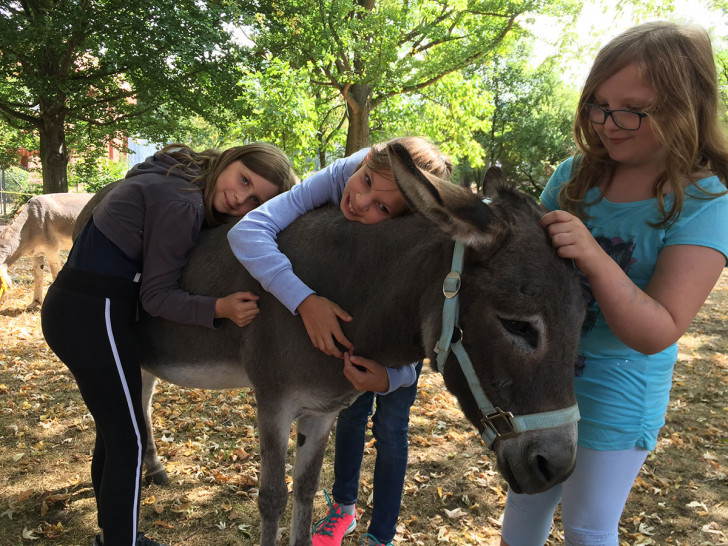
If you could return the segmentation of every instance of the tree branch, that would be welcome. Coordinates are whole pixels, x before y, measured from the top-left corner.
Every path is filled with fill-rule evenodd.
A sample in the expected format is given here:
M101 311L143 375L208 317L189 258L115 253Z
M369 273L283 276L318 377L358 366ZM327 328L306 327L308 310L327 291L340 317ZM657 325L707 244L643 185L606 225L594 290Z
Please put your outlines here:
M344 66L344 71L350 71L351 67L340 39L330 18L326 17L324 10L323 0L319 0L319 12L321 19L322 27L328 28L331 35L337 47L339 60Z
M7 121L7 123L17 129L22 128L22 127L17 126L13 123L13 119L20 119L30 124L34 127L40 127L40 119L28 115L17 111L10 108L4 104L0 104L0 111L3 115L3 116Z
M403 86L401 89L382 94L376 97L372 97L370 103L372 109L391 97L401 94L416 92L438 81L448 74L455 72L471 64L491 51L497 45L502 41L513 25L516 15L513 15L507 26L493 43L489 49L481 50L444 70L440 73L418 83Z
M96 119L85 119L84 121L90 125L98 127L104 127L113 125L122 121L138 118L157 108L156 105L132 112L116 117L107 121L100 121Z

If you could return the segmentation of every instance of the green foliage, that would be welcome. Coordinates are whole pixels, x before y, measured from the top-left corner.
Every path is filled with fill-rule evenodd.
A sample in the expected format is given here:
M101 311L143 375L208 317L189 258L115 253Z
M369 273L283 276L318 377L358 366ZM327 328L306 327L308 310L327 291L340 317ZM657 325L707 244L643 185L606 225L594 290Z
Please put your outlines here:
M601 40L576 41L581 0L334 0L278 0L269 3L256 0L7 0L0 9L0 166L17 164L17 148L38 149L40 132L61 130L71 154L79 159L70 171L72 183L96 187L123 174L98 165L109 144L134 136L157 142L184 142L196 149L226 147L256 140L272 142L288 153L300 177L357 147L406 134L420 134L438 143L457 165L455 180L478 186L488 164L500 164L508 177L536 195L555 164L571 153L571 124L576 91L561 81L572 65L564 57L549 59L534 68L534 34L542 33L544 18L560 30L545 39L556 52L591 59ZM603 1L604 19L628 12L638 19L671 11L672 3L638 0L615 6ZM728 86L725 52L718 52L719 75L724 93ZM366 125L368 140L347 139L357 120ZM233 40L229 29L237 27L250 39L244 47ZM726 9L722 0L712 6Z
M33 182L32 178L28 170L16 166L13 166L2 169L3 186L4 190L12 193L12 201L19 204L24 203L34 195L40 194L42 189L38 184Z
M110 183L123 178L128 170L128 166L126 161L121 161L115 162L103 157L97 158L90 158L73 163L70 167L69 172L69 185L73 185L77 190L92 193L96 192L103 187Z
M721 112L724 127L728 130L728 50L721 50L716 53L716 60L717 72L720 95L722 99Z
M245 70L238 84L239 91L233 105L233 111L241 115L232 126L231 137L239 142L260 141L271 142L279 147L291 157L296 172L306 172L306 151L317 148L317 118L316 103L309 85L310 76L306 65L299 69L294 69L286 62L275 57L261 64L259 70Z
M424 93L426 88L467 67L486 65L504 43L514 43L527 34L519 24L519 17L529 12L548 11L575 11L576 3L569 1L547 3L536 0L417 0L406 2L391 0L374 0L355 2L348 0L326 0L313 4L303 0L279 0L273 3L251 1L243 2L244 9L254 14L247 22L253 44L250 49L250 63L273 56L286 60L295 68L309 67L311 88L323 88L321 95L328 95L348 110L349 131L355 119L368 124L368 115L380 108L394 112L401 106L385 104L401 95ZM469 141L465 138L466 148L453 155L467 156ZM357 139L352 140L360 147L370 142ZM376 122L391 117L384 113ZM460 135L452 144L463 140ZM346 144L350 151L351 138Z
M168 143L175 142L184 143L196 150L201 150L209 148L222 149L232 146L231 133L235 131L235 122L231 120L227 124L227 128L222 124L214 124L209 122L204 118L196 115L191 117L180 119L173 131L154 140L157 142Z
M478 166L484 165L484 152L474 135L484 130L493 109L486 92L478 86L476 81L461 72L457 72L447 75L420 93L394 97L381 105L372 115L372 142L378 142L402 135L416 135L426 137L439 145L444 154L448 155L455 164L463 162Z
M572 123L578 91L568 89L560 80L558 71L552 60L547 60L538 68L531 68L526 61L529 57L522 44L487 67L473 72L473 78L478 80L484 93L489 93L492 109L486 127L477 137L483 148L486 165L499 165L508 179L517 183L522 190L537 196L543 188L555 166L571 154L572 140ZM471 162L473 181L478 188L481 184L484 171Z
M8 166L0 168L0 175L2 182L2 194L0 194L1 203L0 212L5 219L10 219L16 214L20 207L28 201L33 196L42 193L42 187L32 181L29 171L16 166Z
M0 6L0 115L6 124L41 135L41 155L45 170L51 168L46 162L53 160L64 168L67 156L63 143L68 132L68 146L83 150L84 144L116 138L121 133L155 139L172 131L179 119L202 114L210 121L219 119L219 105L227 102L235 89L238 48L225 25L239 21L236 5L228 1L181 0L28 0L23 2L11 0Z
M37 137L30 131L16 129L7 123L3 122L0 116L0 169L4 169L12 166L16 166L20 164L21 158L20 151L23 149L31 151L36 150L38 146Z
M286 63L275 58L263 63L258 63L258 69L240 70L236 93L227 101L226 108L219 111L219 118L224 118L224 122L216 121L212 123L199 115L180 120L174 132L161 140L165 142L182 142L196 149L214 148L222 149L255 141L269 142L279 147L288 154L297 173L303 175L314 168L312 158L325 146L319 137L318 127L324 117L317 109L318 102L308 83L307 69L293 69Z
M38 192L33 188L37 185L31 184L28 171L15 166L11 166L3 169L3 176L17 184L17 190L33 194Z

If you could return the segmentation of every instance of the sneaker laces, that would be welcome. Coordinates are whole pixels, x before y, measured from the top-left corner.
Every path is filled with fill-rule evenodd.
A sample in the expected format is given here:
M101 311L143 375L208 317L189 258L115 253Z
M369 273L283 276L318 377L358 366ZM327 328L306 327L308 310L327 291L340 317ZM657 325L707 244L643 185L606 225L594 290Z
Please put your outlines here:
M314 525L313 534L320 534L333 537L332 531L338 521L347 515L341 511L340 507L336 508L332 502L325 488L324 490L325 499L328 505L329 509L325 517L320 520Z

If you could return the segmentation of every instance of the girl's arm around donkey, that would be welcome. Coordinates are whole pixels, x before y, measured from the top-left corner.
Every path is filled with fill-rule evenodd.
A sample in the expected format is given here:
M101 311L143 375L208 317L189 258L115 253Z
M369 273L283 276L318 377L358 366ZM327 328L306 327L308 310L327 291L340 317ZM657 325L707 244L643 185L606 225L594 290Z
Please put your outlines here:
M277 235L301 215L329 202L338 204L345 184L366 156L368 149L364 149L348 157L335 161L286 192L266 202L246 215L228 232L228 240L234 254L251 275L259 281L265 290L271 293L294 314L300 303L314 291L302 282L294 273L289 259L280 251L276 242Z

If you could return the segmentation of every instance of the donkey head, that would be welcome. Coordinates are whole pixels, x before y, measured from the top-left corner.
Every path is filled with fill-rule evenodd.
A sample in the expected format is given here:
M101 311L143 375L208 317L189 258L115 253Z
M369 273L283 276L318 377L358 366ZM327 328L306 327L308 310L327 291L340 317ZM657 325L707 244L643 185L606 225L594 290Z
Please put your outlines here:
M465 246L464 264L459 292L459 325L462 331L462 346L468 354L479 383L494 406L515 416L520 416L560 410L574 405L573 379L580 329L585 309L584 299L571 265L557 256L539 222L541 212L531 197L504 186L489 188L490 202L486 203L469 190L423 173L416 168L402 146L392 145L389 152L395 179L411 207ZM514 491L533 493L545 490L564 480L572 471L576 445L576 422L495 439L493 446L500 470ZM441 369L445 384L457 398L467 418L482 432L485 427L480 409L456 357L450 354ZM440 335L442 316L437 312L424 318L425 347L431 360L435 360L433 348ZM430 309L442 308L444 297L440 293Z

